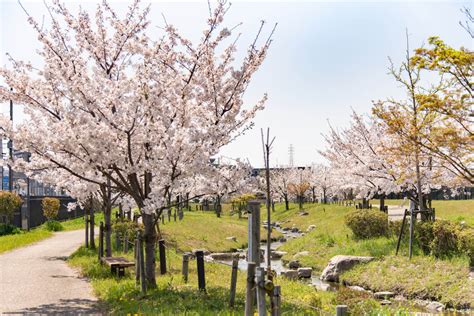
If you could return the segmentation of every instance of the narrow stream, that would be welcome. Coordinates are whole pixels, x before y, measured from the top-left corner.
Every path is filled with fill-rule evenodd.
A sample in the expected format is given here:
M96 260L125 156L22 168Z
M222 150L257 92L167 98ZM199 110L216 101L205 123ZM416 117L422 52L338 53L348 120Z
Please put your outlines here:
M303 282L312 285L319 290L328 291L335 291L339 288L340 284L331 282L328 282L320 280L319 275L312 275L312 278L304 278L299 280ZM288 240L301 237L303 233L299 232L293 232L290 230L285 230L278 226L273 226L273 230L274 229L282 234L285 241L272 241L270 245L271 251L275 251ZM271 268L279 275L291 269L287 268L281 259L271 259ZM247 271L247 261L246 259L247 249L243 249L245 250L238 251L240 260L239 258L238 266L239 270ZM266 250L266 242L261 242L260 247L264 259L259 266L267 268L266 257L267 259ZM232 258L227 260L212 260L215 262L225 264L231 266L232 264Z
M323 291L338 291L343 285L339 283L327 282L320 279L319 274L315 275L314 274L309 278L299 279L300 281L313 286L318 290ZM303 232L293 232L290 230L281 228L279 225L273 225L272 228L282 233L284 239L281 241L275 241L271 242L271 251L275 251L288 240L301 237ZM445 316L462 315L474 315L474 309L466 310L447 310L440 312L436 312L430 311L424 308L416 308L420 311L413 313L417 315L441 315ZM271 259L271 268L279 275L291 269L287 268L281 259ZM246 259L247 249L244 249L237 252L239 255L238 269L243 271L247 271L247 261ZM265 259L261 263L260 267L266 267L266 242L262 242L260 248ZM410 305L405 305L409 302L399 301L393 301L393 305L396 306L408 308L410 310L414 308ZM214 262L232 266L232 259L230 258L226 260L215 260L211 258L207 258Z

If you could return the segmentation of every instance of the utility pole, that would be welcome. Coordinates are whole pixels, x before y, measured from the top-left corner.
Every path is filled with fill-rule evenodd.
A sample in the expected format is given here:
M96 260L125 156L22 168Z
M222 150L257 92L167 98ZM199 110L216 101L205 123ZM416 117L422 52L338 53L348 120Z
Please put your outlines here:
M10 164L8 165L9 169L9 191L12 192L13 186L13 174L12 165ZM9 157L12 163L13 161L13 142L10 138L8 143L9 153ZM10 98L10 119L13 126L13 102ZM13 87L9 90L13 91ZM3 178L2 181L3 183Z

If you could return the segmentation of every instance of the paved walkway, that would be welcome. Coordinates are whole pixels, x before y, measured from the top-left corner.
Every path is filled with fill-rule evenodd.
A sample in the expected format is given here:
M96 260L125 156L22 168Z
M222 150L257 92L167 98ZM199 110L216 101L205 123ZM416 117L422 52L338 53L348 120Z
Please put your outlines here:
M93 314L99 314L96 308L97 300L92 294L92 289L89 283L79 276L78 272L69 267L65 261L83 242L84 231L58 232L52 237L32 245L17 249L0 255L0 314L6 315L11 314L60 314L64 315Z

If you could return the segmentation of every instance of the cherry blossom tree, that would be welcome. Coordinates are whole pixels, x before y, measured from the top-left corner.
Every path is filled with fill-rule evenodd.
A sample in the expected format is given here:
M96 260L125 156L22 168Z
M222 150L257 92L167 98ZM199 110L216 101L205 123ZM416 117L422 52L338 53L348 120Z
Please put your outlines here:
M29 169L38 171L57 169L85 182L100 186L109 182L111 189L129 196L134 200L142 215L144 226L146 277L149 286L155 287L155 259L156 225L162 211L168 207L168 197L197 172L211 168L209 161L219 150L251 126L251 120L264 105L266 95L254 106L244 106L243 95L253 75L264 60L271 41L271 33L260 45L263 22L242 60L236 60L237 39L224 46L235 30L222 25L228 6L223 1L210 13L207 26L200 40L193 42L181 36L173 25L166 24L160 38L151 37L147 31L150 24L148 19L149 7L142 9L138 0L132 3L122 19L107 2L98 5L94 18L81 8L76 16L56 0L48 8L51 14L51 26L49 30L43 29L32 16L27 19L36 31L42 47L38 53L44 64L34 65L11 58L12 68L0 68L0 74L6 85L0 87L0 101L11 100L24 106L28 119L16 129L2 122L2 133L14 140L17 147L32 153ZM58 181L58 185L72 180L68 177Z

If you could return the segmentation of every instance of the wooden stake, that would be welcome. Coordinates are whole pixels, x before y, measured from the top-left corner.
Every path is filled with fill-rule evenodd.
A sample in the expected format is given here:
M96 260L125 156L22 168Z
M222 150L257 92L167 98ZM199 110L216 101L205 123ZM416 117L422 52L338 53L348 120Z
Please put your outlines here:
M183 257L182 268L182 272L183 280L186 284L188 281L188 274L189 260L189 256L188 254L184 254Z
M255 283L255 274L256 264L253 262L248 262L247 275L246 295L245 308L245 316L253 316L254 306Z
M257 295L258 316L266 316L265 298L265 294L266 294L264 286L265 280L265 268L261 267L257 267L256 270Z
M236 257L234 257L232 263L231 286L230 284L230 298L229 305L232 309L234 307L236 291L237 280L238 266L239 259Z

